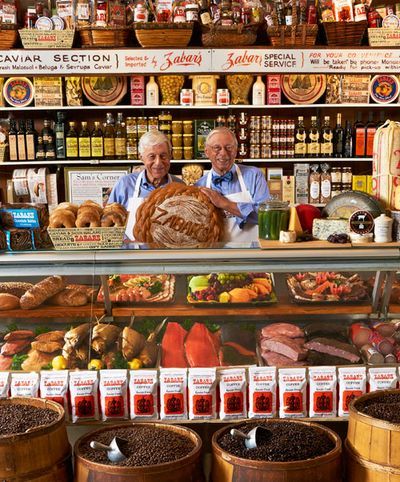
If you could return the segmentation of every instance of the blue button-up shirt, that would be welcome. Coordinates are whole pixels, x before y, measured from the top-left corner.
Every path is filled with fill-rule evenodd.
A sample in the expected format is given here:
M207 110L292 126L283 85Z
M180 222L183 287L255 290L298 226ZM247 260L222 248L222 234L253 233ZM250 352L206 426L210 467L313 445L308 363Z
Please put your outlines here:
M128 200L133 196L137 179L142 171L129 174L120 178L113 188L108 200L108 204L115 202L117 202L128 208ZM147 198L149 194L157 188L147 180L146 175L144 175L140 185L138 197ZM175 176L171 175L172 182L177 182L182 183L182 180ZM169 184L169 177L165 182L158 187L160 187Z
M241 217L236 216L236 221L242 229L244 223L258 224L258 213L259 205L269 199L270 195L266 180L261 170L252 166L240 165L240 169L244 183L253 200L253 203L238 202L237 206L241 214ZM235 163L230 170L233 174L232 181L223 180L220 184L215 185L211 182L211 188L224 196L239 193L241 189L236 171ZM208 173L196 183L196 186L206 186ZM218 176L218 174L211 168L211 175Z

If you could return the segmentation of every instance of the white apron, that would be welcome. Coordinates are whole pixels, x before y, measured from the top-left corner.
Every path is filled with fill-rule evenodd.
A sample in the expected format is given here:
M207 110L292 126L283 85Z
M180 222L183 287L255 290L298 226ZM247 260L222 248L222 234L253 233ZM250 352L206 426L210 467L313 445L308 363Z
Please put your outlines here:
M225 212L224 225L225 230L224 239L224 243L244 243L249 244L254 241L258 242L258 225L256 224L245 223L242 230L238 225L235 216L229 213ZM236 164L236 171L241 190L240 192L224 196L229 200L236 203L253 203L253 200L244 182L239 166ZM207 188L211 188L212 178L212 170L210 170L208 174L206 185Z
M139 207L144 201L146 199L143 197L139 197L140 186L143 179L145 175L145 169L138 176L135 185L133 196L128 199L128 203L127 210L129 214L127 223L126 228L125 235L132 241L134 241L133 231L136 220L136 214ZM168 183L172 182L170 175L168 175Z

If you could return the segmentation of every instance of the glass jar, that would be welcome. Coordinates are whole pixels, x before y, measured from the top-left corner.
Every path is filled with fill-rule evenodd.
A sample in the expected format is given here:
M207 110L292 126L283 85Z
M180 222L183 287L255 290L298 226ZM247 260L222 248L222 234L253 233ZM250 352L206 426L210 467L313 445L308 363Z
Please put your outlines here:
M183 150L184 159L187 160L193 160L193 147L184 147Z
M186 134L192 134L193 132L193 121L191 120L187 120L183 121L183 133Z
M332 183L331 194L331 196L332 198L340 194L341 194L342 190L341 189L341 183Z
M182 121L172 121L172 134L174 135L178 134L182 134L182 132L183 126Z
M352 184L350 183L342 183L341 187L341 191L342 193L347 192L352 190Z
M352 168L350 167L343 167L342 178L342 182L346 184L351 184L352 182Z
M182 135L180 134L172 134L172 146L175 147L173 148L182 147Z
M193 134L184 134L183 137L183 146L186 147L193 147Z
M342 181L342 175L341 168L339 167L332 167L331 172L331 177L332 183L341 183Z
M280 231L287 231L288 227L290 210L289 209L289 203L280 201L269 201L260 205L258 213L259 234L259 238L269 240L279 240Z
M173 147L173 159L176 160L182 160L183 156L183 148L181 147L175 148L177 147Z

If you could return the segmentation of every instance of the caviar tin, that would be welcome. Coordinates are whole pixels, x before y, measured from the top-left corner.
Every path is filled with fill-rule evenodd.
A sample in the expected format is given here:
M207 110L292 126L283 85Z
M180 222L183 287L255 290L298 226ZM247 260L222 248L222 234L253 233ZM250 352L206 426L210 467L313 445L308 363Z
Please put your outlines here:
M376 103L387 104L393 102L397 98L399 94L400 84L398 78L394 75L386 75L377 75L372 78L370 85L370 93L371 97Z
M60 17L56 15L55 15L51 17L51 22L52 20L54 30L63 30L65 29L65 25L64 20Z
M22 77L11 77L4 83L3 92L3 96L7 103L15 107L24 107L29 105L32 101L34 97L34 87L32 83L28 78Z
M390 14L383 18L382 23L382 27L385 28L399 28L400 26L400 20L398 16L393 14Z
M48 17L42 16L44 17L39 17L35 23L35 28L38 30L53 30L54 26L52 20Z

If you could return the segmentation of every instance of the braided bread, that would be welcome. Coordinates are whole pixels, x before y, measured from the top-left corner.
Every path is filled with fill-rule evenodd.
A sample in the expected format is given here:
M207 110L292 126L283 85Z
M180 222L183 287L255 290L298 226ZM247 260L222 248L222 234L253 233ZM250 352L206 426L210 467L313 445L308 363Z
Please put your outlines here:
M50 215L49 222L49 228L71 228L75 227L76 218L73 212L68 209L57 209Z
M136 240L147 243L152 247L161 247L174 248L188 247L192 248L201 247L208 247L223 238L223 219L221 211L215 207L199 188L178 183L172 183L164 187L153 191L140 206L136 215L136 221L133 234Z

